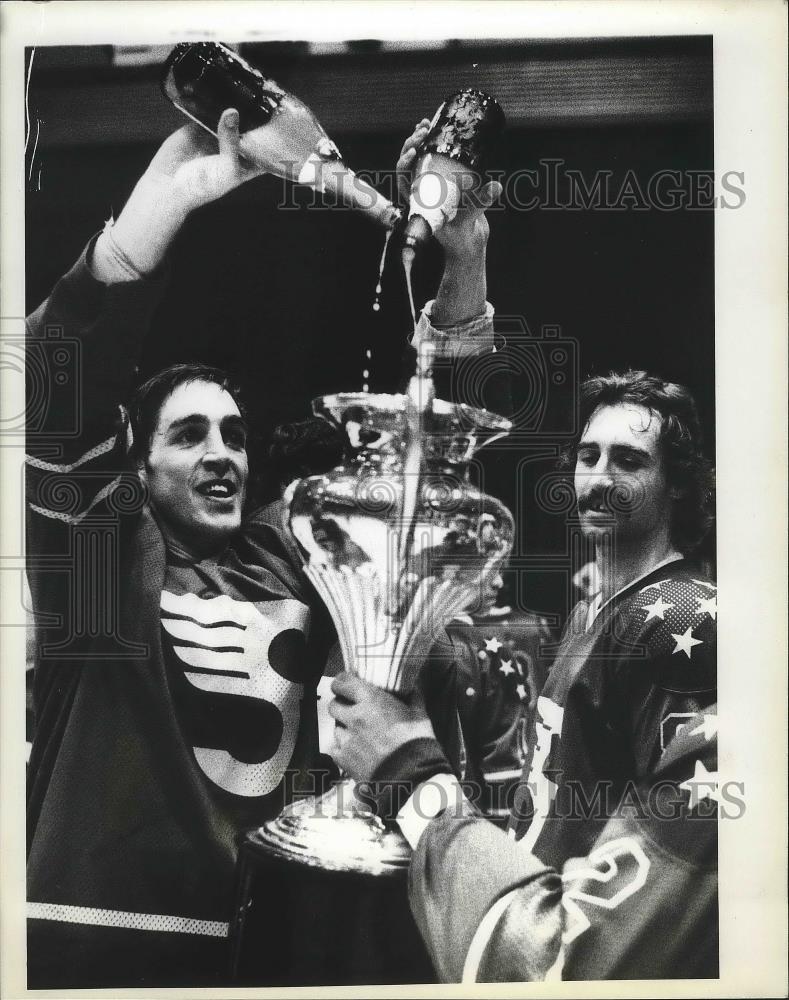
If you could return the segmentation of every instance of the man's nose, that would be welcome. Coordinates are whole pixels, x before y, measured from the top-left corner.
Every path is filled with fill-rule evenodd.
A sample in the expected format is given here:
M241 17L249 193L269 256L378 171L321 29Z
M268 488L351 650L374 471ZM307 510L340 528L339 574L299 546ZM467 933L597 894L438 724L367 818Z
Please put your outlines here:
M202 460L204 464L210 465L215 464L226 466L230 463L230 453L223 436L217 429L207 436L205 444L206 445Z
M601 455L594 468L590 472L587 478L587 490L594 488L607 488L613 486L614 482L614 478L610 464L606 456Z

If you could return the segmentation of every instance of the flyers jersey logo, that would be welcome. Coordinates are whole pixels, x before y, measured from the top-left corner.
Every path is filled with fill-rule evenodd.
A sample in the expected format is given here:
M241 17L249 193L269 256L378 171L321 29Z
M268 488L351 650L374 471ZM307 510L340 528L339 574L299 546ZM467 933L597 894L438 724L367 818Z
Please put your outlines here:
M234 600L226 595L205 599L191 593L177 595L164 590L161 595L161 619L163 628L171 640L173 652L184 668L184 677L194 688L217 695L238 696L264 704L268 711L266 731L260 734L261 744L274 733L279 737L274 749L263 759L242 760L225 749L195 745L193 749L198 764L207 777L226 792L245 797L263 796L273 791L279 784L291 760L298 736L305 667L304 653L309 614L307 606L293 599L252 602Z

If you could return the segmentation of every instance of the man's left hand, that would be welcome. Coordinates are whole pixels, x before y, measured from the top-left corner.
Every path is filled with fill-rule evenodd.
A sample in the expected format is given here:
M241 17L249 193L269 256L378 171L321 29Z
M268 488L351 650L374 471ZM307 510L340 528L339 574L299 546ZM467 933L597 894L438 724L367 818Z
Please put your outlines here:
M485 214L501 197L504 188L499 181L485 181L481 179L478 185L464 194L464 200L454 218L439 229L435 236L448 258L463 258L484 255L489 235L489 224ZM408 205L411 187L413 170L417 162L417 152L429 132L430 120L425 118L418 123L414 131L404 142L396 168L399 194L403 204Z
M418 688L405 700L365 681L353 674L344 671L334 679L331 686L335 697L329 705L329 712L336 722L334 743L329 752L339 766L357 781L369 781L384 760L404 744L414 739L425 737L435 739L435 735Z

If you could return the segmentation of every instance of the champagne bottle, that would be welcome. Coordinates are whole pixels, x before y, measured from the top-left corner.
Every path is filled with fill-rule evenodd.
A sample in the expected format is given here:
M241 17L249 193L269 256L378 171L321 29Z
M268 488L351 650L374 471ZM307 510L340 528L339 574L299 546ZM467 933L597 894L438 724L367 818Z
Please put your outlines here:
M488 155L504 129L505 115L495 99L477 90L467 88L448 98L438 109L431 123L428 133L418 151L411 189L408 218L403 237L403 260L408 272L417 250L446 223L453 219L460 205L463 194L477 185Z
M211 42L179 43L169 55L163 68L162 89L165 95L180 111L215 135L221 113L230 106L239 112L240 152L247 160L284 179L313 188L334 201L363 212L390 230L400 218L400 211L374 188L359 178L344 163L339 151L308 107L225 45Z

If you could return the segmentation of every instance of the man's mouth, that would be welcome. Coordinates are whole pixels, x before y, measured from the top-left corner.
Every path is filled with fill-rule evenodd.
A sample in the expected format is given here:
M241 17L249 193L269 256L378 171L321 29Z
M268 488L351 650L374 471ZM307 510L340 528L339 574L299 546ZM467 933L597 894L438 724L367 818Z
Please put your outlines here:
M602 501L596 501L592 502L584 501L580 505L581 513L587 513L591 512L611 516L613 511Z
M195 489L202 495L217 500L226 500L232 498L238 492L238 488L234 482L228 479L214 479L199 484Z

